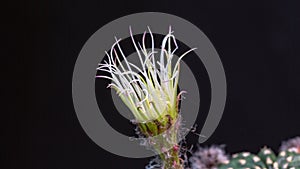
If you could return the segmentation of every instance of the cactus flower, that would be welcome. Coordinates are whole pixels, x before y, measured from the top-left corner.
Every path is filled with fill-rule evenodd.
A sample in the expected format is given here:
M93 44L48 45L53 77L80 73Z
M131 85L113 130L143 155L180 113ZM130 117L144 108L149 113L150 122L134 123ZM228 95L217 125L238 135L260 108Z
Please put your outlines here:
M159 135L168 130L170 130L165 138L156 141L155 146L155 150L162 155L159 155L164 163L163 168L181 168L181 162L178 156L179 152L177 141L178 128L172 129L178 122L179 117L178 103L182 92L177 92L180 72L180 62L184 56L196 48L191 49L184 53L174 62L174 54L178 47L174 34L170 27L168 34L163 39L161 43L161 49L157 51L154 47L154 41L153 34L148 26L148 33L145 31L143 35L141 43L136 43L130 27L131 40L140 61L140 67L128 61L119 43L122 40L115 38L116 42L112 46L110 52L106 52L107 58L109 59L101 63L97 69L104 72L108 72L110 76L100 75L95 77L108 79L112 82L108 86L116 91L117 94L134 115L134 120L143 135L147 137L151 137ZM145 43L146 35L148 35L151 39L151 44L150 48L147 48ZM167 144L173 144L173 149L166 149ZM174 50L171 46L175 46ZM121 60L125 60L122 64Z

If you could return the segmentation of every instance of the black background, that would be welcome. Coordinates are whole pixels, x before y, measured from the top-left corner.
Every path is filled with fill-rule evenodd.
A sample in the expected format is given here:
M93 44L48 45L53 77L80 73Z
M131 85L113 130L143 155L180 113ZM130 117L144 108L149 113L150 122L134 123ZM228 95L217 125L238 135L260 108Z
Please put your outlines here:
M206 0L190 1L141 1L80 1L76 0L64 1L25 1L13 4L7 12L3 12L4 21L3 27L8 29L2 32L8 37L4 47L9 50L5 54L11 58L14 64L5 71L7 79L6 83L14 90L4 92L10 109L8 117L4 138L8 138L4 159L8 164L3 168L44 169L58 169L62 168L83 169L104 168L109 169L142 168L148 163L149 159L130 159L113 155L97 146L85 133L79 123L73 108L71 88L73 68L77 57L86 40L96 31L110 21L132 13L149 11L164 12L177 15L191 22L200 28L209 38L218 52L223 63L227 79L228 91L226 107L221 121L213 136L203 145L218 144L226 144L228 152L233 152L247 150L254 152L266 144L277 151L281 141L300 134L300 98L299 80L300 68L300 24L299 1L239 1L235 0L225 1L210 1ZM14 98L21 102L17 107L14 103ZM18 83L9 83L15 79Z

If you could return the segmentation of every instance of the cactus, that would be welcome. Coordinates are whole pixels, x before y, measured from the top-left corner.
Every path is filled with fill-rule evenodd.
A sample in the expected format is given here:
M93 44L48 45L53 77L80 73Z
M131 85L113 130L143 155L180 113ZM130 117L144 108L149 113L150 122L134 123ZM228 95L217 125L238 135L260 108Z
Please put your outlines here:
M290 149L286 151L281 151L278 156L277 160L277 164L279 169L300 169L300 154L296 152L295 153L295 149ZM275 167L274 169L276 169Z
M266 166L262 160L256 155L252 154L249 152L241 152L243 153L238 153L233 155L232 158L228 164L224 164L220 166L219 165L219 169L262 169L266 168Z
M248 152L239 153L232 156L232 158L228 164L221 165L220 164L219 169L300 169L300 155L298 152L297 154L297 149L293 148L286 151L281 151L277 157L274 152L270 149L265 147L265 148L261 149L257 156Z

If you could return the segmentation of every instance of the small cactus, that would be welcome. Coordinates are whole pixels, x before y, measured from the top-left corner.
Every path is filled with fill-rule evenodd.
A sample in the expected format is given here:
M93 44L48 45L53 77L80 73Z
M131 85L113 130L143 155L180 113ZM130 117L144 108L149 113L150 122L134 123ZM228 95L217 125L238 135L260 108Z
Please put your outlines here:
M219 166L219 168L218 169L254 169L261 169L266 168L266 167L263 161L256 155L252 154L249 152L241 152L243 153L238 153L233 155L232 158L228 164L223 165Z
M232 158L229 163L224 165L220 165L218 169L300 169L300 154L297 153L297 149L292 148L286 151L281 151L277 157L274 152L270 149L265 147L265 148L261 149L257 156L248 152L239 153L232 156Z
M296 151L295 153L295 149L290 149L286 151L281 151L278 156L277 160L277 164L279 169L300 169L300 153L299 155ZM275 166L274 169L276 169Z

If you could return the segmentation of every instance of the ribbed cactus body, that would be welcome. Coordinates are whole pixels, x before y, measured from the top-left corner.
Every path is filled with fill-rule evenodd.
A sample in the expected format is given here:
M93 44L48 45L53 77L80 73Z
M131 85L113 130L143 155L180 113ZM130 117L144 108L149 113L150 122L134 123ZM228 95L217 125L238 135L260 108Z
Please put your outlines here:
M266 167L262 160L256 155L252 154L249 152L241 152L243 153L234 154L232 157L232 158L228 164L223 165L219 166L219 169L247 169L261 169L266 168Z
M268 148L264 148L260 150L260 151L257 156L248 152L239 153L232 156L232 158L228 164L223 165L219 166L219 169L300 169L300 155L296 150L290 149L286 151L282 151L276 156L274 152L270 149Z

